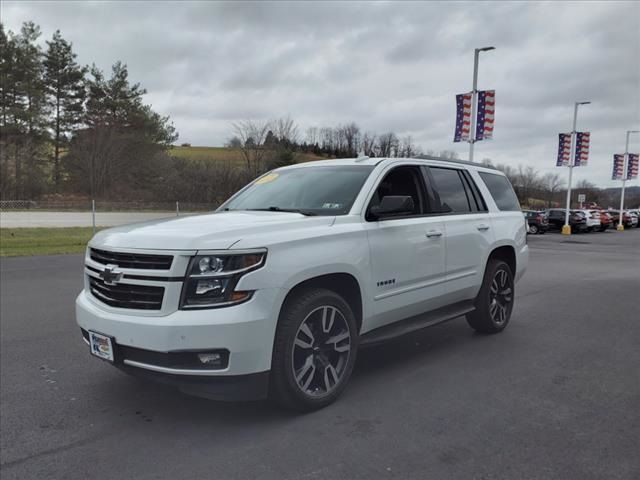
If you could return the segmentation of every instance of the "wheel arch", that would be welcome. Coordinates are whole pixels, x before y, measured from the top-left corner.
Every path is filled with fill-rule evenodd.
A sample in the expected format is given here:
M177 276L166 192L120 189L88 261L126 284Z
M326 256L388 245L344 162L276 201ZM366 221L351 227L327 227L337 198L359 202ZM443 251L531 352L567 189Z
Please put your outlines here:
M495 259L501 260L505 262L510 267L512 274L515 278L517 271L517 266L516 253L515 248L511 245L501 245L492 249L487 259L487 265L490 260ZM486 272L486 265L485 270Z
M344 272L337 272L319 275L300 281L289 289L280 308L280 314L287 303L301 291L316 288L323 288L334 292L341 296L349 304L357 321L358 333L361 329L363 320L363 313L362 290L358 281L352 274Z

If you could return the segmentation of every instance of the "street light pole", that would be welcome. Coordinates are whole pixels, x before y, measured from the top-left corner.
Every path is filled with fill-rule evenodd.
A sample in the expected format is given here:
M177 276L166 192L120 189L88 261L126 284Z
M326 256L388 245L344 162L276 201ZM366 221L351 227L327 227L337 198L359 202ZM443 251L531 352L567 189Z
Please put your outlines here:
M579 105L584 105L592 103L587 101L585 102L575 102L574 109L573 126L571 134L571 144L569 164L569 174L566 201L565 222L562 228L562 234L567 235L571 235L571 228L569 224L570 205L572 180L572 173L574 166L574 159L577 140L577 134L576 130L577 124L577 114Z
M476 125L476 115L477 81L478 75L479 53L485 51L489 51L495 49L495 47L491 46L490 47L476 48L474 51L474 66L473 79L472 102L472 107L470 129L470 137L469 141L470 145L469 150L469 161L473 162L474 154L475 133Z
M618 231L624 231L623 218L624 199L625 187L628 172L629 150L629 138L631 133L640 133L640 131L626 131L626 141L624 157L623 166L622 188L621 193L620 207L619 218L619 222L617 228Z

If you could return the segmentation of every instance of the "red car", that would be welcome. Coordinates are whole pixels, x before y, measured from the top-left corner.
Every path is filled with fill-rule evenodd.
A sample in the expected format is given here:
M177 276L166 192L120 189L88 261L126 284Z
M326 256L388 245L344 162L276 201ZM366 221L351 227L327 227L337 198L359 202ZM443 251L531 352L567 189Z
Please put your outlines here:
M595 212L599 212L600 214L600 218L601 224L600 231L604 231L608 229L613 227L613 223L611 215L606 211L602 210L594 210Z

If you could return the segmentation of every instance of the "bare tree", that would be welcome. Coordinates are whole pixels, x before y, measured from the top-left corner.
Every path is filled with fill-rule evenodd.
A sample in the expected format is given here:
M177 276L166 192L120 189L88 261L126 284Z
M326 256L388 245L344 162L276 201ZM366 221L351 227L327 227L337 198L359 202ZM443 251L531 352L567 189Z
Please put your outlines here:
M308 145L314 145L319 143L320 141L319 129L315 126L311 126L313 127L308 127L306 131L305 141L306 141Z
M420 154L420 148L413 143L413 138L409 135L403 138L401 142L400 151L400 157L410 158Z
M372 157L376 157L376 151L377 145L376 147L377 138L376 134L372 132L367 132L363 135L362 142L362 148L366 156Z
M555 173L548 173L543 176L541 180L542 188L546 196L547 204L549 208L552 206L552 202L556 194L564 187L565 183L559 174L554 172Z
M380 157L391 157L394 147L398 142L396 135L392 132L387 132L379 136L378 144Z
M360 129L354 121L348 124L340 127L344 141L344 155L351 157L356 156L360 148Z
M269 152L264 148L264 144L267 134L271 128L271 122L265 121L244 120L239 122L233 123L233 129L236 137L240 139L242 145L241 150L244 159L245 159L247 171L256 176L262 172L265 167L265 162Z
M271 123L271 127L278 141L285 144L292 145L298 141L298 127L290 116L282 117L272 122Z
M520 200L526 204L529 203L529 200L534 191L540 189L541 185L541 181L537 170L532 166L525 166L519 165L517 175L517 186L520 190Z

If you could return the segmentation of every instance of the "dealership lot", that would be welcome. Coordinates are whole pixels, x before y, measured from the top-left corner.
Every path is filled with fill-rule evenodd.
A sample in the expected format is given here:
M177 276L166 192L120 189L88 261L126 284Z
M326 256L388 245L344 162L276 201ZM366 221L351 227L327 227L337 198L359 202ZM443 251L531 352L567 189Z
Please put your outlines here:
M82 284L82 256L63 256L2 259L0 418L1 452L0 467L3 480L31 478L177 478L234 478L323 479L342 478L633 479L639 475L640 387L640 228L620 233L613 231L567 237L554 234L530 236L531 257L529 270L517 288L517 300L510 327L502 334L488 337L475 334L461 318L394 342L361 352L351 384L338 402L324 410L302 416L278 410L267 403L226 404L188 397L170 389L136 380L91 357L74 321L73 301Z

